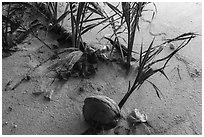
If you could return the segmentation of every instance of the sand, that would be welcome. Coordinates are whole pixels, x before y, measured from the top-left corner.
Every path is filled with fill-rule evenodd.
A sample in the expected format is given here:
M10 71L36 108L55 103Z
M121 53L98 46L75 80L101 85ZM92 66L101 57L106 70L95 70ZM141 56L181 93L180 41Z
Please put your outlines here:
M46 64L40 67L32 73L30 81L21 83L15 90L5 89L7 83L10 81L12 86L19 82L29 69L36 66L40 62L46 59L50 54L40 41L30 36L27 40L31 44L25 43L17 46L27 50L15 52L12 56L2 59L2 134L7 135L78 135L90 128L84 120L82 113L83 100L87 97L93 95L104 95L114 99L118 104L127 91L129 80L133 80L135 75L134 70L135 63L130 74L126 75L124 69L114 63L99 63L96 75L88 79L75 78L71 78L67 81L63 82L56 81L46 90L54 90L51 101L45 100L42 94L39 95L35 92L40 92L44 85L48 83L49 78L42 77ZM165 97L160 100L157 96L152 86L146 82L142 85L140 89L135 91L124 105L121 111L124 117L137 107L142 113L146 114L149 122L153 128L150 128L151 134L174 135L189 135L202 134L202 79L201 75L202 69L202 36L195 38L170 61L169 66L165 71L171 81L166 80L162 75L157 74L149 79L152 82L160 89ZM165 33L165 35L158 36L156 42L161 42L162 38L171 38L183 33L192 31L197 33L202 34L202 8L201 3L156 3L158 10L157 16L152 23L151 32L156 33ZM135 127L129 127L126 120L122 119L116 128L109 131L103 131L99 133L104 135L127 134L150 134L145 126L141 124ZM148 32L148 24L142 26L142 31L136 34L138 40L135 44L139 44L142 36L146 44L150 44L152 37ZM86 42L96 42L96 32L94 30L84 37ZM48 44L52 44L56 41L51 37L45 40ZM166 46L164 55L171 52L170 48ZM103 33L97 35L97 37L104 35ZM43 38L43 33L38 36ZM78 90L81 88L85 89L82 91ZM136 51L139 47L135 47Z

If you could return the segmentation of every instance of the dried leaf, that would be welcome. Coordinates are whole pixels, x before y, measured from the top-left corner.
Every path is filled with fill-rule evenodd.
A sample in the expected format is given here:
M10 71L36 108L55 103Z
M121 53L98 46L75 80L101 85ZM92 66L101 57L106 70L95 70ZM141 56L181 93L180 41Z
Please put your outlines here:
M67 71L70 71L73 67L76 62L79 61L79 60L83 54L83 52L82 52L78 50L79 51L74 51L64 56L61 60L56 62L57 63L53 63L50 67L48 67L49 72L50 70L54 70L58 69L60 70L65 68Z
M140 111L139 110L135 108L129 115L128 117L128 121L130 124L143 123L147 122L147 116L144 114L140 113Z

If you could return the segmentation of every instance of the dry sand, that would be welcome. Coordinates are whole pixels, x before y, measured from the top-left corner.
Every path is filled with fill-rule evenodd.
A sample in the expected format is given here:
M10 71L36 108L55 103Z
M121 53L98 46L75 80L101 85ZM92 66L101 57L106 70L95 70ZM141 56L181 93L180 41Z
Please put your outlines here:
M30 39L31 44L21 44L18 46L29 51L20 51L7 58L2 59L2 134L13 134L17 135L22 134L58 135L65 134L69 135L80 134L89 127L84 121L82 113L83 100L90 95L105 95L113 99L118 103L127 91L128 81L134 79L134 70L127 76L122 68L113 63L105 64L100 63L96 75L89 79L70 78L67 82L56 82L49 88L54 90L51 102L44 100L43 95L33 95L33 92L37 92L41 90L41 86L48 82L48 78L41 78L42 73L45 66L41 67L34 72L30 81L21 83L15 90L5 90L6 84L11 80L11 85L15 85L23 77L30 67L34 67L41 61L47 57L49 53L44 54L45 48L38 49L44 44L34 38ZM152 86L148 83L144 83L139 90L135 91L128 100L122 109L122 113L125 115L132 111L135 107L147 115L149 122L153 128L151 130L152 134L172 135L179 134L185 135L188 134L202 134L202 79L201 75L202 67L202 37L197 37L191 41L189 45L179 52L170 62L169 67L164 69L170 80L169 83L162 75L158 74L149 79L160 89L164 96L162 100L158 98ZM166 35L157 36L157 42L160 43L162 38L171 38L183 33L191 31L202 34L202 8L201 3L156 3L158 10L158 14L152 25L151 31L155 33L166 33ZM148 134L147 130L143 125L139 125L133 129L128 126L125 120L121 120L117 127L109 131L104 131L99 134ZM141 36L145 39L145 43L148 44L152 38L149 36L148 27L144 25L143 30L137 34L138 44ZM85 41L94 42L95 34L93 31L85 37ZM45 40L48 44L56 41L52 39ZM164 54L168 54L172 51L167 47ZM78 91L81 86L85 91ZM178 71L181 73L179 78Z

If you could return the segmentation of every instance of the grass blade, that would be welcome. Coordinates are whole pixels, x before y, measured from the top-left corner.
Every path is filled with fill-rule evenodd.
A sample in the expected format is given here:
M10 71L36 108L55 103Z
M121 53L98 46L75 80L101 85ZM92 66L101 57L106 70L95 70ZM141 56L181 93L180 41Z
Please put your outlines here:
M87 32L89 30L92 29L97 26L105 22L111 18L111 17L115 16L115 14L105 19L98 23L93 24L95 25L92 24L92 27L88 26L90 27L86 26L88 27L83 27L81 35L82 34L83 34ZM86 30L85 29L89 28L90 29Z
M65 6L64 14L68 11L69 3L66 3L66 8ZM64 22L64 20L62 20L61 25L62 26ZM70 10L70 12L71 12L71 11Z
M101 8L96 2L89 2L87 8L92 13L94 13L97 14L104 18L105 17L104 15L103 12L102 12L103 10ZM92 7L89 6L90 4ZM93 7L93 8L92 7Z
M88 20L88 19L81 22L79 23L85 23L95 21L97 21L105 18L99 17L97 18L93 18Z
M82 35L90 30L91 30L98 25L95 23L93 24L91 24L84 27L82 27L82 30L81 35Z
M75 21L76 23L73 10L73 6L74 6L72 2L70 2L71 18L71 22L72 34L72 39L73 47L77 47L74 45L76 44L75 41L75 32L76 34L75 29Z
M122 12L116 7L118 6L113 6L113 5L107 2L105 2L106 6L107 4L109 8L110 7L115 13L121 17L122 16Z
M159 69L159 72L163 75L164 75L166 79L170 82L169 78L168 78L163 69Z
M143 48L143 40L141 44L141 48L140 48L139 68L140 68L140 66L142 66L142 51L144 50L142 48ZM139 70L140 70L140 69Z
M129 31L130 28L130 6L128 2L122 2L123 18L124 16L125 20L126 23Z
M57 2L53 2L54 8L54 19L57 19L57 9L58 3Z
M148 57L151 52L150 50L152 46L155 39L155 37L154 37L145 55L141 63L141 69L142 69L148 60Z
M164 99L164 97L162 93L159 89L155 84L148 80L146 81L148 82L152 85L156 92L158 98L161 100L160 93Z
M79 2L79 6L78 6L76 19L75 28L76 32L75 30L75 44L77 45L75 45L78 49L79 47L80 36L79 36L81 32L80 31L80 27L79 29L81 20L82 19L84 18L81 18L83 15L84 8L86 4L86 2Z
M122 19L120 17L114 20L113 21L113 22L111 21L109 21L109 23L99 30L98 33L99 33L105 29L109 26L112 25L110 24L120 19ZM113 18L116 14L114 14L114 15L109 17L109 19ZM117 32L117 30L113 30L113 31Z
M70 12L71 11L67 11L59 17L53 24L53 27L66 18L66 17Z
M128 87L128 93L130 90L130 86L131 82L129 80Z

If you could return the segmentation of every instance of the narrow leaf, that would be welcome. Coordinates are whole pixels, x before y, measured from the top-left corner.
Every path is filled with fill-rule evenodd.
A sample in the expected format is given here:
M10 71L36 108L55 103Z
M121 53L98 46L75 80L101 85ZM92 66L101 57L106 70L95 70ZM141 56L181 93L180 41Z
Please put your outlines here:
M67 11L59 17L56 21L57 22L54 22L53 26L54 26L66 18L66 17L70 12L71 11Z
M93 21L97 21L105 18L99 17L98 18L94 18L87 20L82 21L84 22L79 22L81 23L85 23Z
M163 95L159 89L160 88L156 88L158 87L153 83L151 81L147 80L147 82L149 82L153 87L154 88L159 99L161 100L160 93L163 97Z
M168 78L163 69L160 69L159 72L164 75L169 82L170 82L169 78Z
M98 23L94 25L93 24L91 28L89 25L89 29L87 26L86 29L88 28L88 30L85 30L80 34L83 34L87 32L87 31L94 28L95 27L105 22L111 18L111 17L115 16L115 14L105 19ZM82 28L82 30L83 30L83 29Z
M154 37L145 55L141 63L141 67L142 69L148 60L148 57L151 52L150 50L154 42L155 38L156 37Z
M106 13L104 11L98 3L99 2L89 2L90 5L92 5L94 10L96 14L100 15L101 17L105 17L103 13ZM90 8L89 5L88 8Z
M117 7L118 6L113 6L113 5L107 2L104 3L107 4L115 13L121 17L122 13Z
M82 35L92 29L98 25L99 24L94 23L96 24L91 24L84 27L82 27L82 30L81 35Z

